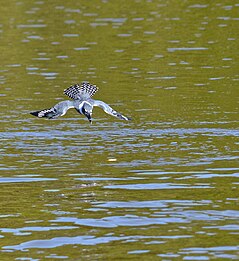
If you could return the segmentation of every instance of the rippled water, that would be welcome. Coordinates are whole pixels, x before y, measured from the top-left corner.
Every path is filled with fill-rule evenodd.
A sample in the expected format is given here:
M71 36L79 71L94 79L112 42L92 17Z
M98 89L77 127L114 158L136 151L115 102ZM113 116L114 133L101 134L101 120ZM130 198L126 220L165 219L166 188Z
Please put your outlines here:
M1 6L2 19L0 23L1 48L0 79L0 121L1 127L0 200L0 260L127 260L214 260L239 259L239 227L238 188L239 167L238 92L238 4L225 1L204 4L194 1L60 1L56 2L34 1L11 1ZM73 110L57 120L38 119L30 115L30 111L47 108L64 99L63 89L85 79L98 85L100 90L95 97L108 103L116 110L134 119L129 123L115 119L96 108L92 125Z

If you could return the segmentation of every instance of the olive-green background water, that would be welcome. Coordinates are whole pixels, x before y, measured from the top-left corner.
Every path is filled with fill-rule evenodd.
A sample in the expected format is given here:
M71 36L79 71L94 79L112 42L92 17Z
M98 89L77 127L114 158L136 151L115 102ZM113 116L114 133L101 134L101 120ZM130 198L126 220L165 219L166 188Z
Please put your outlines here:
M148 1L138 0L60 1L1 1L0 36L0 89L0 140L0 260L209 260L213 259L228 260L239 258L238 234L239 226L238 187L239 167L238 96L239 92L238 53L239 3L235 1ZM64 88L86 79L100 87L95 97L108 103L116 110L134 119L130 122L119 121L95 107L93 124L89 125L88 121L74 110L70 110L65 116L55 120L38 119L30 115L30 111L48 108L67 98L63 93Z

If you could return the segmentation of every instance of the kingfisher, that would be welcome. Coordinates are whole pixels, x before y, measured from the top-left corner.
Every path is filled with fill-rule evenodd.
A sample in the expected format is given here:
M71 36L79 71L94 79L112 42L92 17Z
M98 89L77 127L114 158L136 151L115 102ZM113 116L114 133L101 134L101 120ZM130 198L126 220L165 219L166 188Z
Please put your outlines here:
M92 99L92 96L98 91L98 87L86 81L85 81L80 84L82 85L77 84L73 85L68 88L64 90L64 94L68 96L72 100L61 101L51 108L32 112L30 114L40 118L44 117L50 119L54 119L59 117L65 115L67 111L71 108L75 108L77 112L83 115L88 119L91 124L92 122L92 112L95 105L101 108L108 114L123 120L129 121L132 118L129 118L116 111L103 101L97 100Z

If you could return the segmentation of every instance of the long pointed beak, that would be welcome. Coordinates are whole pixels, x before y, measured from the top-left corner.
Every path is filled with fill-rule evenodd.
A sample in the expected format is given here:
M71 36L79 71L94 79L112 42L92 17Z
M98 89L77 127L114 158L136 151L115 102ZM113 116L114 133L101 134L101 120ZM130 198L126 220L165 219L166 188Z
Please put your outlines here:
M87 112L84 113L84 114L88 119L91 124L92 124L92 121L91 114Z

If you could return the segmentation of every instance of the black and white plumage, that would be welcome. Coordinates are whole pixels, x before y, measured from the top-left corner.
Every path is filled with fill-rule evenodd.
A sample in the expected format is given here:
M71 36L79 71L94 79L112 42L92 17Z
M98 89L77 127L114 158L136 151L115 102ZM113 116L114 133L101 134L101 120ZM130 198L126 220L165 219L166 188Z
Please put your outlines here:
M68 109L73 108L78 105L73 102L75 101L70 101L66 100L58 103L53 107L48 109L38 110L40 111L31 112L29 113L40 118L45 117L49 119L54 119L60 116L61 116L65 115Z
M64 89L64 94L65 94L70 98L74 100L81 99L86 99L90 98L98 91L98 87L95 85L93 85L88 82L82 82L81 85L77 84L71 86L65 90Z
M49 119L53 119L66 114L67 110L71 108L75 108L79 113L86 116L91 123L92 121L92 116L93 106L97 106L101 108L108 114L123 120L127 121L131 119L117 112L113 109L107 104L102 101L92 99L91 97L97 92L98 88L94 85L93 85L88 82L82 82L82 85L76 84L71 86L63 91L67 96L73 100L69 100L60 102L51 108L33 112L29 113L38 117L45 117Z

